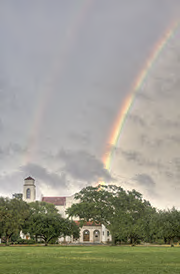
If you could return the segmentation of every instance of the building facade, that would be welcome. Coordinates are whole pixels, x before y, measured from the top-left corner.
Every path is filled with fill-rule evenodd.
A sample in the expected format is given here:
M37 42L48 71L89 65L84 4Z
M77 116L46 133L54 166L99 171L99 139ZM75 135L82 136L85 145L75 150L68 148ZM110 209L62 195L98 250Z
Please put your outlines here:
M64 238L60 238L58 242L85 243L107 243L111 240L111 236L109 232L104 225L96 224L95 226L92 222L88 222L81 228L80 233L80 238L78 239L72 239L74 238L68 236ZM42 201L49 203L54 204L61 216L65 218L68 217L65 211L75 203L78 203L78 201L74 199L74 195L71 196L57 197L42 197ZM28 177L24 180L23 191L23 200L27 202L32 202L36 201L36 190L35 181L32 177ZM79 221L79 220L75 218L73 219L78 225Z

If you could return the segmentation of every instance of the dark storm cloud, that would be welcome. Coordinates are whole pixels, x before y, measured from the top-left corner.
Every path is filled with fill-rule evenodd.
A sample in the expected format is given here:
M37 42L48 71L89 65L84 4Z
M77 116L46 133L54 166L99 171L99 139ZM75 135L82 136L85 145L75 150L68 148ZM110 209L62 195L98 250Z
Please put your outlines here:
M58 155L59 158L63 161L64 165L63 170L73 178L79 180L91 183L93 182L97 182L101 179L107 181L112 181L113 179L109 173L104 167L103 163L93 155L88 152L83 150L75 151L65 150L61 150Z
M66 190L68 182L65 174L63 173L60 175L54 172L49 171L48 169L37 164L36 164L31 163L21 167L21 171L28 176L29 174L33 177L42 182L46 185L51 186L55 188L65 188Z

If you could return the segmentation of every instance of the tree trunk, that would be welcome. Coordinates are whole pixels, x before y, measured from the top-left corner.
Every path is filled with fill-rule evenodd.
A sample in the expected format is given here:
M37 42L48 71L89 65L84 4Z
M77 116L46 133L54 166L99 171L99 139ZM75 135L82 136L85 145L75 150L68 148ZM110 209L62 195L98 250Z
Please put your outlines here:
M133 247L135 244L135 238L133 237L132 236L130 242Z
M9 241L9 236L7 236L6 239L6 245L8 245Z
M112 245L115 246L116 245L115 241L115 237L112 233Z
M170 241L171 247L174 247L174 241L173 240L175 239L171 238Z

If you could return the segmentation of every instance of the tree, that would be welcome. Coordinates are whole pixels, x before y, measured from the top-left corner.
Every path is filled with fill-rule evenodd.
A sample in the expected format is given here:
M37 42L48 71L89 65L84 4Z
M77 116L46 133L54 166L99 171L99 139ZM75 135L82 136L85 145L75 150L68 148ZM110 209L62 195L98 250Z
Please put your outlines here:
M22 200L23 198L23 194L21 193L15 193L11 196L14 198Z
M39 202L35 201L37 202L30 203L30 215L24 227L23 232L25 234L29 233L31 237L35 237L36 239L40 238L44 240L46 246L52 239L58 239L58 238L63 236L77 234L78 232L78 227L73 225L75 224L75 223L69 220L63 218L58 212L58 211L53 204L51 204L44 202Z
M31 214L37 213L36 214L40 213L45 214L54 214L58 213L58 211L54 204L43 202L36 201L34 202L29 203L30 209Z
M10 238L13 234L15 234L19 233L23 226L29 215L29 207L27 203L21 200L17 199L13 199L3 198L1 196L0 201L0 222L1 226L0 231L1 231L1 235L4 235L6 239L6 243L8 243Z
M68 217L74 216L78 217L82 222L92 221L96 223L100 223L105 225L110 231L112 236L113 243L115 243L116 239L121 240L130 238L132 242L144 237L144 230L146 226L145 220L152 209L150 203L142 199L142 195L138 192L134 190L130 191L126 191L121 187L113 185L104 186L100 185L96 187L89 186L85 188L75 195L75 199L79 200L79 203L72 205L67 211Z
M78 239L80 236L80 231L79 227L73 220L65 219L64 220L64 230L62 230L62 233L64 237L67 236L74 236L72 237Z
M162 210L158 212L158 232L157 234L159 238L163 238L165 243L170 243L173 245L174 240L176 237L179 241L180 237L180 212L173 207L172 209L164 210L162 212Z

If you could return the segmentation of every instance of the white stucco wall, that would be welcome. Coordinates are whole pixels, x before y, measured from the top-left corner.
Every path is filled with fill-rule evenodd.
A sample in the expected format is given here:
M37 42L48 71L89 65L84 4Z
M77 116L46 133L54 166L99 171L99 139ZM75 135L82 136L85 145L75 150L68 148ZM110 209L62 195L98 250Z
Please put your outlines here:
M80 231L80 238L75 241L74 242L73 237L69 237L61 238L60 237L59 242L64 242L64 241L68 242L72 242L83 243L83 232L86 230L88 230L90 234L90 243L96 242L95 239L94 235L94 231L98 230L100 234L99 241L98 240L99 244L101 242L105 243L109 241L111 241L111 235L108 236L108 231L104 225L100 226L83 226ZM61 217L68 217L66 213L65 215L65 211L75 203L78 203L79 201L74 199L74 195L67 197L66 198L66 204L62 206L56 206L56 207L61 215L63 216ZM79 218L75 217L71 219L78 221L78 219Z
M36 199L36 189L35 185L34 180L26 180L24 181L23 190L23 200L29 203L30 202L34 202ZM27 189L30 189L30 198L28 198L26 197Z

